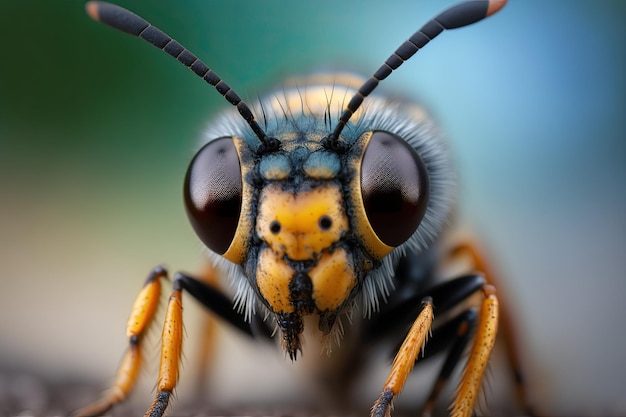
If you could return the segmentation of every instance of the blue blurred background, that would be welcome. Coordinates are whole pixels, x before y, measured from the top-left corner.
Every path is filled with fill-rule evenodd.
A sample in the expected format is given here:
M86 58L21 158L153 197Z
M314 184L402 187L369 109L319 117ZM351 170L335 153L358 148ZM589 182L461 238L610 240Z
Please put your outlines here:
M584 0L512 0L501 13L477 25L443 34L383 83L385 89L399 92L425 103L449 137L461 180L461 221L464 228L475 231L492 253L515 311L530 372L532 399L554 414L626 415L626 363L625 359L626 274L626 3L620 0L591 2ZM228 105L221 97L169 57L146 44L91 21L85 16L82 1L3 1L0 5L0 34L3 41L0 86L0 371L22 371L53 378L105 381L113 375L125 343L123 327L132 301L150 267L165 262L171 269L192 271L200 265L199 244L186 220L181 197L183 175L202 130L218 110ZM405 38L452 1L360 1L273 2L125 1L118 3L137 12L195 52L245 98L252 100L287 77L317 70L349 69L369 75Z

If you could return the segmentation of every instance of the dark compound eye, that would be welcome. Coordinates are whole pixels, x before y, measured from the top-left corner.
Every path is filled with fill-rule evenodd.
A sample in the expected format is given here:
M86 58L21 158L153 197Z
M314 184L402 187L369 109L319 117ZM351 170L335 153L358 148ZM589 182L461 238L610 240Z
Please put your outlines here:
M187 171L184 188L184 197L187 214L196 233L205 245L216 253L222 254L227 251L235 235L241 211L242 199L242 179L239 158L232 138L224 137L212 141L199 150L193 159Z
M426 211L429 193L429 185L427 172L423 162L416 152L406 141L394 134L382 131L374 131L364 153L361 168L361 190L365 211L371 226L380 240L388 246L397 247L408 239L415 231L419 225Z

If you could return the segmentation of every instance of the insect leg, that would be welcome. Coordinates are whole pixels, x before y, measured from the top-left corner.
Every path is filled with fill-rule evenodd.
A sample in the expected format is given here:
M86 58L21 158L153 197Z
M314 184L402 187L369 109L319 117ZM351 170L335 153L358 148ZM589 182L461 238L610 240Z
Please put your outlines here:
M466 348L472 337L478 317L476 308L470 308L442 325L434 331L432 338L424 354L424 359L438 352L446 346L452 345L438 376L424 405L421 412L421 416L430 416L433 409L441 393L447 384L452 373L461 359ZM439 342L437 346L433 345L435 341Z
M476 310L471 308L448 320L435 329L429 342L424 349L424 360L448 349L447 357L423 409L423 414L427 415L436 402L440 393L448 381L449 377L461 359L464 351L474 334L474 328L478 318ZM442 315L461 304L465 300L480 291L487 284L483 275L471 274L447 281L441 283L424 291L428 296L432 297L435 311L438 315ZM422 293L410 297L399 303L388 313L400 318L407 314L414 314L409 309L416 304L416 300L426 296Z
M214 313L219 317L246 334L252 337L256 337L261 336L270 339L273 333L273 328L271 328L257 315L253 315L250 322L246 321L245 315L238 312L231 298L227 297L220 291L214 287L198 279L182 273L176 273L175 281L200 303Z
M434 307L438 316L447 312L458 305L481 289L486 283L485 278L479 274L470 274L435 285L420 292L415 292L396 300L390 301L380 313L367 322L364 336L368 342L379 340L382 333L393 335L400 330L406 329L411 319L419 314L420 301L426 297L432 298ZM444 349L448 344L441 343L441 348L435 348L442 341L433 339L426 349L426 355L433 354Z
M179 367L182 349L183 322L182 311L182 287L177 279L175 279L172 293L169 298L161 339L161 351L160 362L157 386L157 394L151 406L145 414L145 417L162 417L168 405L170 398L177 383L179 374Z
M422 301L422 310L411 327L393 362L391 370L380 395L372 407L371 412L371 417L384 417L389 416L393 400L401 391L421 349L423 348L430 330L434 316L432 299L429 296Z
M245 333L251 335L257 334L249 323L245 321L245 317L234 309L233 302L217 289L206 283L182 273L177 273L174 278L173 290L169 300L161 340L161 356L157 386L158 391L154 400L144 417L163 417L177 383L179 374L179 366L182 348L183 321L182 314L182 293L183 289L197 300L216 314ZM265 335L270 335L269 330L264 327Z
M492 269L488 266L476 245L469 241L462 241L452 248L449 253L450 260L454 260L467 255L474 269L483 273L488 283L499 288L499 297L502 301L500 308L500 325L499 327L500 337L503 341L506 349L509 366L516 389L516 394L518 399L518 403L522 406L526 414L532 416L537 415L531 406L528 397L526 381L523 370L517 335L515 331L515 325L510 308L511 304L507 300L505 291L503 296L502 288L497 275L493 273Z
M477 400L479 391L482 384L483 375L488 363L495 340L498 327L498 301L495 295L495 288L490 285L485 285L483 288L484 298L480 310L477 330L469 357L456 393L456 397L452 407L452 411L451 415L455 417L470 417L472 413Z
M475 352L470 355L460 387L465 387L463 392L459 389L456 402L459 403L461 398L465 407L460 415L471 415L482 381L482 376L488 360L495 337L495 332L488 332L493 326L492 320L497 321L497 316L491 317L482 311L479 315L474 309L468 309L435 329L429 343L424 349L424 358L430 357L452 346L449 350L443 366L424 407L424 414L431 409L453 370L459 362L468 343L474 338ZM393 331L392 326L397 323L406 323L402 318L415 316L415 307L419 299L430 298L437 314L443 314L458 306L464 301L481 290L485 293L494 291L482 275L471 274L438 284L419 293L413 294L395 302L391 307L373 321L366 334L372 338L374 331ZM473 334L477 322L480 327L484 327L483 332L479 331ZM497 313L497 299L496 303L495 313ZM491 297L486 295L485 300ZM384 322L388 323L385 329Z
M120 367L114 384L105 396L100 400L79 410L75 415L76 417L97 416L105 413L116 404L124 400L129 394L136 382L142 362L141 344L146 331L153 320L158 306L161 293L161 278L167 278L167 271L160 266L153 269L147 279L144 286L134 302L128 322L126 331L129 342L129 347Z
M257 317L253 316L250 323L246 322L243 315L236 313L236 309L231 300L223 296L219 289L217 271L211 265L207 265L197 279L186 275L180 274L181 283L188 293L198 300L210 311L204 316L201 329L202 335L198 365L198 379L195 387L200 398L207 392L206 379L207 372L210 368L215 344L216 324L216 318L221 317L248 335L253 335L257 336L261 334L269 339L274 331ZM197 285L194 281L201 283Z

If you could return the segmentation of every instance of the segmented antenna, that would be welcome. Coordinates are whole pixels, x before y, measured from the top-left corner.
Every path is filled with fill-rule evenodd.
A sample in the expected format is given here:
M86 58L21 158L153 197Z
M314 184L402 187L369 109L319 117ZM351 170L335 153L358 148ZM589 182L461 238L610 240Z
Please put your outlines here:
M93 19L126 33L143 39L172 56L212 86L230 103L234 105L262 143L260 151L267 152L278 148L280 143L277 139L267 136L256 121L250 109L235 92L213 71L192 53L175 40L139 16L117 5L98 1L91 1L86 4L87 14Z
M386 78L404 62L409 59L420 49L446 29L453 29L469 25L479 21L497 12L505 5L507 0L480 0L476 1L469 1L455 5L441 13L427 23L402 44L396 50L374 74L358 89L339 118L339 122L332 134L326 138L326 146L335 149L342 149L342 145L338 143L338 139L343 129L353 114L360 106L363 100L377 87L378 83Z

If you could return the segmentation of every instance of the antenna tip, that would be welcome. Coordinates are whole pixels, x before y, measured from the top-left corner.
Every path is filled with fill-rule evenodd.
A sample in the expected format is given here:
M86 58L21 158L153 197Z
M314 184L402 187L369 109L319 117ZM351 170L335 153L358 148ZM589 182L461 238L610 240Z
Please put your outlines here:
M508 0L490 0L488 6L486 16L487 17L495 13L496 13L506 5L507 1Z
M91 18L128 34L138 36L150 25L148 22L131 12L117 5L102 1L88 1L85 5L86 12Z
M88 1L85 5L85 10L88 15L94 20L98 21L100 20L99 15L99 5L97 1Z

